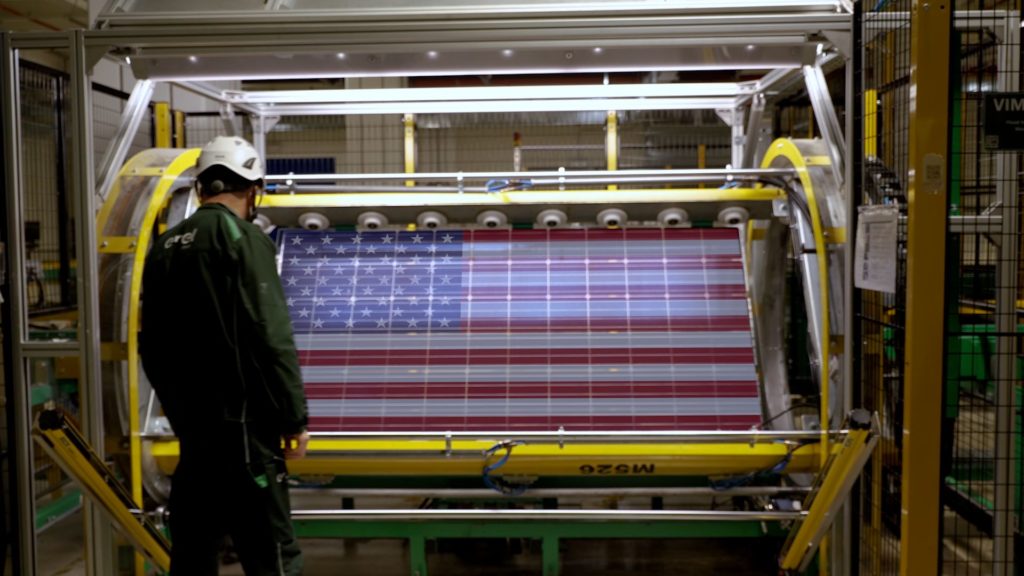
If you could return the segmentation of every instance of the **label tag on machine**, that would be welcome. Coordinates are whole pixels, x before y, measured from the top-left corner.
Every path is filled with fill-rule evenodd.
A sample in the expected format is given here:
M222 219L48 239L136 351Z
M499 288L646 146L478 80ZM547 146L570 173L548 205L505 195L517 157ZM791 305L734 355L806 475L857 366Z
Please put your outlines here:
M859 207L859 216L855 244L855 286L862 289L895 294L896 287L899 209L895 206L880 205Z
M989 150L1024 150L1024 92L996 92L984 94L983 135L984 147Z

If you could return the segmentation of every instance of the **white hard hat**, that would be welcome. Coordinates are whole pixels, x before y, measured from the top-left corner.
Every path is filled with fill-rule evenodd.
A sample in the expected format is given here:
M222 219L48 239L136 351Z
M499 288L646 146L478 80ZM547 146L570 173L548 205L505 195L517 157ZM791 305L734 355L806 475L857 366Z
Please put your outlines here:
M198 175L213 166L223 166L247 180L254 181L263 179L265 175L264 163L256 149L247 141L238 137L218 136L205 145L202 149L196 165Z

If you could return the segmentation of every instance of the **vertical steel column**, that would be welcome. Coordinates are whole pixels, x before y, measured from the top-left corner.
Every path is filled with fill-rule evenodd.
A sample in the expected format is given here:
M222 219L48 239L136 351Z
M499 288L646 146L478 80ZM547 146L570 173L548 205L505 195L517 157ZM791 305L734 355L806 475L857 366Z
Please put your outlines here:
M995 450L995 486L993 517L993 559L995 576L1009 575L1013 573L1016 524L1014 444L1016 440L1015 421L1017 408L1015 395L1017 362L1017 314L1018 270L1020 247L1018 238L1020 209L1017 181L1017 154L1009 152L996 152L996 191L1002 214L997 272L996 299L996 326L997 338ZM1019 70L1020 30L1017 18L1002 18L1002 28L997 35L1001 40L998 47L997 91L1013 92L1019 89Z
M93 138L91 120L91 80L87 63L84 30L69 32L70 47L69 84L70 112L69 132L71 147L71 189L76 227L77 286L78 290L80 378L83 432L101 459L104 452L98 284L95 182L93 164ZM109 523L95 505L86 504L87 572L95 576L104 576L115 573L111 559L112 543Z
M857 145L863 136L857 112L862 109L861 77L862 57L860 43L862 5L856 5L852 21L850 51L845 56L845 150L849 156L845 164L844 182L847 238L852 239L854 235L848 232L856 229L857 207L859 200L853 192L860 189L860 155L862 151ZM855 289L853 278L855 250L848 244L844 252L843 304L842 347L843 354L839 414L849 414L854 408L854 339L856 334ZM834 576L850 576L859 559L854 543L859 532L859 522L854 521L860 511L859 500L860 489L852 489L835 522L832 538L833 546L833 568L831 572Z
M909 157L905 368L900 574L934 575L939 573L940 509L940 448L942 404L943 363L938 361L944 350L945 287L940 280L945 275L949 132L949 55L953 4L924 0L913 0L911 14Z
M4 343L11 348L12 365L7 372L13 378L5 384L13 389L13 421L15 435L13 439L13 465L17 473L15 511L17 540L15 569L19 574L34 575L36 571L34 511L35 496L32 478L33 466L31 438L31 405L22 344L26 337L27 309L24 275L25 267L22 164L21 157L19 66L18 51L12 46L10 34L0 34L4 59L0 63L2 78L3 135L7 238L8 244L6 248L8 293L10 316L3 321L10 322L10 341Z
M727 122L731 128L731 133L732 137L731 144L731 164L733 168L737 168L742 167L743 159L743 154L745 138L743 120L743 113L741 108L731 110L730 120ZM725 119L725 114L719 113L720 118Z
M266 135L277 123L280 120L280 116L269 116L261 114L249 116L252 135L252 144L266 164L267 159L266 152Z

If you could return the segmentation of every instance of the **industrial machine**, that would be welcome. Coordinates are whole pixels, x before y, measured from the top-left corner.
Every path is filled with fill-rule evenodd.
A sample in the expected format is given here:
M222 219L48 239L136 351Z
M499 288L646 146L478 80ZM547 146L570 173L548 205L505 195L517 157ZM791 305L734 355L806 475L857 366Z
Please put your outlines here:
M183 7L168 14L157 3L138 0L127 7L118 2L102 18L109 53L127 60L140 78L98 176L101 201L96 222L99 337L109 351L102 356L103 422L108 448L129 489L101 500L108 508L133 499L135 517L160 518L178 448L138 360L142 266L153 237L191 214L198 204L191 186L197 148L161 146L127 158L127 146L158 80L209 97L220 105L226 126L237 112L249 116L248 134L262 151L276 122L290 117L386 115L403 120L402 171L371 173L270 173L258 221L275 241L309 397L313 437L308 457L289 467L295 481L295 521L301 536L409 538L412 574L426 575L425 540L468 537L541 539L545 575L559 573L559 539L626 537L676 538L697 535L778 537L782 569L805 570L812 562L880 433L871 415L851 408L845 333L848 278L846 146L824 75L842 56L850 16L845 2L734 3L725 7L623 3L600 8L572 2L555 9L531 7L538 19L528 26L496 8L459 6L451 20L407 9L339 11L292 5L272 63L253 57L265 49L231 35L232 26L266 27L259 14L226 13L199 21ZM428 172L417 170L416 115L494 111L605 113L604 169L531 170L520 165L518 143L509 148L509 170ZM201 80L215 78L336 77L682 69L757 70L750 81L579 86L246 91L218 89ZM728 165L711 168L619 170L618 113L649 110L714 110L732 131ZM762 120L767 102L796 85L809 96L819 138L776 140ZM76 458L59 447L89 447L65 421L50 415L36 437L63 462ZM164 44L156 30L168 24L197 26L212 43ZM329 33L310 26L316 20L353 35L309 47ZM393 36L402 27L431 45L411 48ZM135 528L132 542L146 549L167 544ZM89 452L73 470L93 470L102 463ZM809 374L799 388L793 386L795 369ZM500 31L480 39L482 21ZM147 552L159 568L166 549Z
M294 463L299 533L344 537L408 535L408 526L420 526L412 572L424 573L423 538L475 534L465 527L450 533L452 523L492 521L491 536L538 536L517 521L565 521L549 538L635 536L635 522L656 522L655 537L693 534L691 520L709 522L727 535L769 535L760 526L803 526L817 534L783 554L784 567L806 567L828 523L808 523L804 501L821 516L845 491L834 487L822 498L822 483L851 484L877 436L867 415L851 425L832 407L842 388L835 367L842 360L829 338L842 315L844 205L824 143L780 140L769 146L760 169L738 169L530 173L269 175L259 220L275 237L310 403L312 439L309 458ZM199 150L155 149L137 155L125 164L99 216L104 323L127 342L125 361L108 363L112 395L126 414L130 437L142 440L129 460L155 506L166 500L178 448L136 358L141 267L153 234L188 216L196 206L191 171ZM786 354L808 354L818 371L819 402L809 402L789 390ZM807 324L787 318L786 275L801 279ZM786 350L787 330L812 334L808 350ZM596 496L617 498L623 509L576 508ZM557 544L545 543L545 573L558 572ZM333 495L336 509L324 509L324 494ZM361 192L359 180L383 181ZM399 519L404 530L380 528ZM414 509L410 498L432 503ZM303 184L334 179L345 184Z

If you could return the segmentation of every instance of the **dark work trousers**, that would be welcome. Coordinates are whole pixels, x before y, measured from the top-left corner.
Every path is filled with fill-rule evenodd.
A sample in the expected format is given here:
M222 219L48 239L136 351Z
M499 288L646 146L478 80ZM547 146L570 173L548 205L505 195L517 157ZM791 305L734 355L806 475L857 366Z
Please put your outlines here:
M300 576L303 569L303 559L291 525L287 478L284 461L276 457L269 457L247 466L243 463L212 462L208 459L182 460L173 476L170 502L171 576L216 576L218 572L218 553L225 534L230 536L246 576Z

